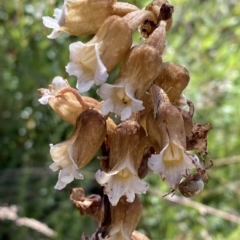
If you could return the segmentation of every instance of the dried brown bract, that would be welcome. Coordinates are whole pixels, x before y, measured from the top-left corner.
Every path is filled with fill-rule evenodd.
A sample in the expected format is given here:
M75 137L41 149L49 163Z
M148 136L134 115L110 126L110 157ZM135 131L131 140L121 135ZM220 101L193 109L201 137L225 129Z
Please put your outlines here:
M191 136L187 137L187 150L194 150L198 153L202 155L207 154L208 151L207 146L207 135L210 129L211 131L212 127L212 126L208 124L203 126L204 125L194 123L193 126L193 128L191 132Z
M81 215L89 214L87 215L89 215L97 221L100 222L103 214L102 200L101 196L95 194L89 195L91 196L86 197L83 188L74 188L71 190L70 199L74 205L79 211Z

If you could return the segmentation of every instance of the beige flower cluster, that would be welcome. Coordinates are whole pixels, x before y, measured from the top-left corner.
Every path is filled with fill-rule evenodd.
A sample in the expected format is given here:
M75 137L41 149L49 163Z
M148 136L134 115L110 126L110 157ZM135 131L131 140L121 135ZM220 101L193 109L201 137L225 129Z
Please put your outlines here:
M162 54L165 47L167 31L171 28L173 8L166 0L155 0L141 10L133 5L113 0L65 0L62 10L56 8L53 14L55 18L43 17L44 26L54 29L48 38L56 38L62 32L77 36L93 34L93 38L87 44L80 41L72 43L69 47L70 53L70 61L65 68L69 75L77 77L77 89L72 88L65 79L59 76L55 77L48 89L38 89L42 97L38 100L42 104L49 104L56 113L64 120L75 126L73 134L65 141L54 145L50 143L50 154L53 162L49 167L54 171L59 171L58 181L55 188L60 190L75 179L84 179L80 170L89 163L101 148L102 154L99 158L100 168L95 174L96 181L103 187L103 197L96 195L85 197L83 189L72 189L71 199L81 214L89 214L99 222L99 229L89 238L82 236L83 239L149 239L138 232L134 231L141 216L142 206L137 194L146 193L149 185L142 179L150 172L148 168L159 175L171 189L173 193L178 189L185 197L192 197L203 190L203 182L207 182L206 166L201 164L197 156L187 151L194 150L200 154L207 154L207 132L211 127L193 123L192 121L194 106L182 93L189 83L189 75L187 69L177 64L162 61ZM97 92L103 102L80 94L90 90L93 85L99 86ZM132 46L132 34L137 28L145 42L140 45ZM114 82L107 83L109 74L121 62L121 68ZM114 113L119 120L117 125L112 119L110 113ZM195 169L195 173L190 173L191 168Z

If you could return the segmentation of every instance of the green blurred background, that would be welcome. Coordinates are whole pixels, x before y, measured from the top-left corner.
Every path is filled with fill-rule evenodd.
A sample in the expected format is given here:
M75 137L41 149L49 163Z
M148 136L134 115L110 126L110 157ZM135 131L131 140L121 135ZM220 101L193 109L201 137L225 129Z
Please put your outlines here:
M74 88L76 82L74 78L69 78L64 69L69 60L69 44L80 39L63 34L55 40L51 40L46 37L52 31L43 26L41 16L52 16L55 7L61 7L64 2L53 0L46 1L28 0L9 0L0 2L0 169L0 239L6 240L51 239L32 227L23 226L17 221L3 213L3 207L17 206L19 219L25 217L35 219L45 224L57 233L55 240L80 239L81 233L92 234L97 226L88 216L81 216L69 201L69 192L72 187L84 187L88 195L99 189L94 180L94 173L99 167L96 159L84 170L85 180L72 182L62 192L53 188L57 180L57 174L50 171L48 167L52 161L49 154L49 143L55 144L64 140L72 133L73 128L58 118L48 106L43 106L38 103L38 88L47 87L55 76L67 77ZM167 44L163 57L163 61L171 61L188 68L191 78L189 85L185 91L186 96L195 104L196 112L193 120L202 124L210 123L213 127L209 135L209 153L215 165L209 172L210 180L201 194L187 202L180 198L177 204L161 196L169 190L157 175L149 174L145 180L152 186L149 192L141 197L145 208L138 229L153 240L218 239L240 239L240 110L240 48L240 5L237 0L194 0L171 0L175 8L173 26L167 37ZM142 8L150 1L130 1ZM135 43L139 42L140 36L138 32L134 33ZM96 96L94 89L91 93ZM87 37L80 40L87 41Z

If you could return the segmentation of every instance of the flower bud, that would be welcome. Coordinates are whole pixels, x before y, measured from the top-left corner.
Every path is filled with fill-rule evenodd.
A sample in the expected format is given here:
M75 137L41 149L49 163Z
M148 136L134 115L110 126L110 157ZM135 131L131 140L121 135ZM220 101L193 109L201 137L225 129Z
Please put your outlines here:
M166 22L172 15L173 10L173 6L172 6L168 4L163 4L160 9L160 12L158 21L160 21L157 27L149 37L146 42L148 45L153 47L158 51L161 56L165 47L166 35L166 26L167 22Z
M145 9L149 11L152 11L156 17L156 18L161 19L162 17L160 11L161 8L163 4L168 4L168 1L166 0L154 0L149 4L147 5ZM166 31L167 31L171 28L172 24L172 15L168 20L167 18L166 25Z

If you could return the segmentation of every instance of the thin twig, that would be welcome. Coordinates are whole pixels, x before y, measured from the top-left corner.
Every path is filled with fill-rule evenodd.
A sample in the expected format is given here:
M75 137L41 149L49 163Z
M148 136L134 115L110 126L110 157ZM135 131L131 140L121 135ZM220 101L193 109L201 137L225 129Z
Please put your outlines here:
M240 155L236 155L238 156L234 156L218 159L214 160L214 167L217 166L226 165L231 164L240 163Z
M35 219L31 218L23 217L19 217L17 214L17 210L18 212L17 206L13 205L12 206L8 206L6 207L0 206L0 219L3 220L9 220L14 221L17 226L25 226L34 229L34 230L39 232L48 237L54 237L56 236L56 232L51 229L45 224Z
M240 221L240 217L217 209L203 204L201 203L199 203L187 198L181 197L174 195L176 196L167 196L163 198L182 205L183 205L197 209L201 214L211 214L218 217L222 218L231 222L238 223L239 225ZM161 197L165 194L158 190L152 189L153 188L149 189L149 192L159 196L160 197Z

